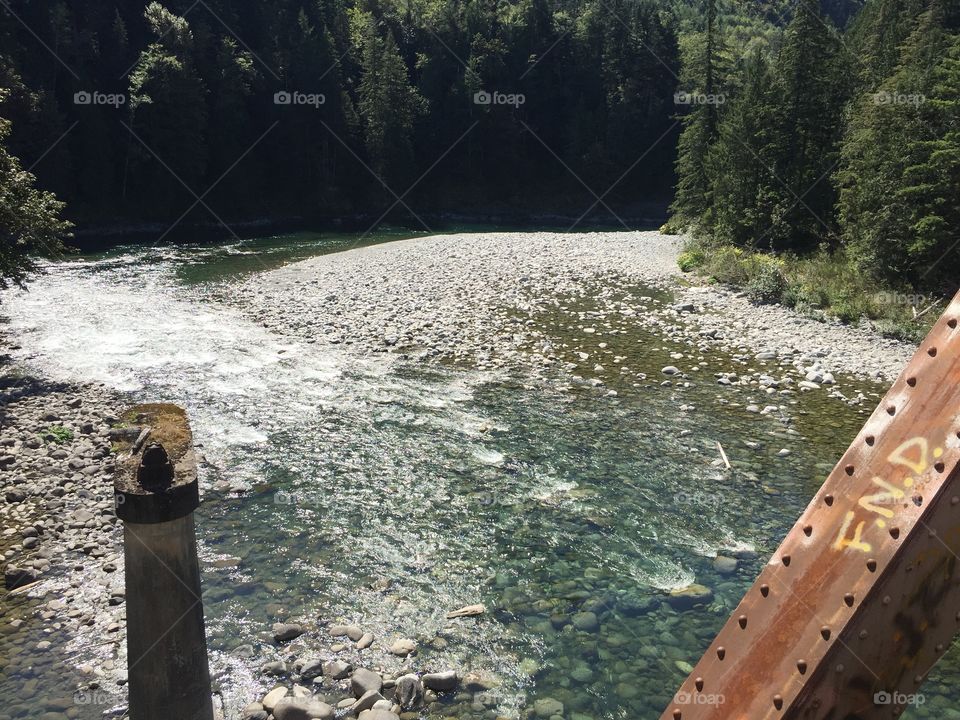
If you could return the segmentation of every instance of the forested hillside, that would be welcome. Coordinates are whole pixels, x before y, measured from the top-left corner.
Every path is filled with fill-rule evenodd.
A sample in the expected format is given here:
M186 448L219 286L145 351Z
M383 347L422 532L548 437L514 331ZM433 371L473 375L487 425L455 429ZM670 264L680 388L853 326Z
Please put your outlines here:
M353 3L340 0L262 2L182 0L165 3L14 3L2 17L3 83L13 91L0 110L13 123L12 150L34 167L42 185L67 200L74 216L99 220L174 218L209 188L203 202L225 216L327 215L380 209L401 196L406 204L479 209L490 206L562 208L564 197L592 198L582 183L602 194L649 148L641 167L624 177L604 202L625 204L670 194L675 128L673 96L679 69L677 25L669 9L655 2L617 0L568 8L537 0L512 3L466 2Z
M960 6L958 0L870 0L844 33L814 0L800 0L776 53L755 49L744 57L728 44L716 3L709 2L715 22L683 67L689 83L726 98L726 103L698 105L686 118L678 163L679 181L672 225L693 229L699 244L683 264L704 265L718 278L749 285L757 300L782 300L808 309L828 306L847 319L883 314L877 303L889 302L886 288L953 294L960 265ZM779 260L754 256L749 251L772 252Z
M417 204L418 209L549 211L571 213L570 201L610 215L611 209L670 202L679 118L690 106L675 102L680 83L681 46L696 45L705 18L702 0L552 1L411 0L407 2L336 0L112 2L71 2L12 2L0 14L0 83L11 91L0 105L0 115L13 122L9 147L38 178L40 185L66 201L71 218L103 224L175 219L193 205L185 221L292 216L323 217ZM775 50L779 30L792 16L790 1L725 3L719 18L732 44ZM857 0L830 0L831 11L841 25L859 4Z

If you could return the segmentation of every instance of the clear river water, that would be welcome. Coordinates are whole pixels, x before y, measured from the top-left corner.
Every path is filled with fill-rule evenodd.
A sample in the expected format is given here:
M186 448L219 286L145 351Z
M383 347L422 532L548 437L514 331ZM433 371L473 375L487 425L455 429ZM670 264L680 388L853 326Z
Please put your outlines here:
M33 371L55 379L103 382L137 401L172 401L186 406L207 464L203 471L204 502L197 517L212 668L231 714L274 685L257 668L282 654L263 638L271 623L287 618L354 622L381 638L410 637L421 640L420 666L476 673L492 681L490 689L453 698L442 714L455 719L513 717L547 697L562 702L567 720L656 719L685 677L864 420L863 410L811 394L799 396L789 423L744 412L745 396L714 384L712 371L747 369L714 353L699 382L679 393L660 386L659 370L679 351L696 363L697 350L639 329L609 337L609 343L651 374L650 383L611 385L616 397L560 376L410 363L389 355L367 356L270 332L228 298L230 284L290 261L351 246L355 237L304 233L231 244L146 248L128 245L54 264L25 294L8 294L2 307ZM959 717L960 692L953 686L958 653L953 653L925 687L926 701L905 717ZM677 609L663 601L667 592L695 583L709 587L714 599L695 609ZM70 695L77 680L67 662L43 680L51 694ZM487 605L484 617L449 623L445 612L474 602ZM562 317L542 317L543 327L562 338L570 322ZM717 554L740 559L735 573L719 573L713 563ZM21 692L23 678L0 677L0 694ZM100 718L103 707L72 707L68 717ZM717 467L717 441L727 449L735 469ZM410 235L399 231L372 237L381 242ZM581 312L591 310L588 297L571 300ZM667 303L670 298L644 288L633 289ZM860 382L872 394L883 389Z

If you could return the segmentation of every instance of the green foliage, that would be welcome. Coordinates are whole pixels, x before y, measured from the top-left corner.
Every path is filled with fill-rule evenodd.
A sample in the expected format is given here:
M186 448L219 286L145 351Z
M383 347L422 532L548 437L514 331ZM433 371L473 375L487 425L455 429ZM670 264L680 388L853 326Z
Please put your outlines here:
M703 251L696 249L685 251L678 256L678 265L681 271L685 273L691 272L704 264L706 260L706 256Z
M357 214L376 217L400 196L417 212L514 210L581 213L601 194L611 208L667 202L675 158L674 95L679 70L678 25L669 8L656 0L469 2L446 0L375 3L344 1L211 2L208 11L191 11L184 3L150 2L104 3L80 0L68 3L34 3L22 13L23 24L1 19L0 83L22 76L22 86L2 109L15 123L9 147L28 164L44 156L36 171L40 183L68 202L72 218L109 224L154 221L212 222L285 217L316 219ZM72 101L77 91L123 94L127 101L115 107ZM473 102L478 91L524 96L517 106ZM275 100L278 92L324 99L310 104ZM51 56L38 38L64 61Z
M691 228L704 243L800 255L793 272L806 279L795 282L789 272L784 277L731 250L715 249L703 267L718 280L746 287L757 300L777 299L804 311L825 310L848 322L877 318L911 334L913 320L865 299L878 287L949 294L955 291L960 259L960 4L957 0L871 0L843 38L823 11L843 25L850 15L836 4L799 0L774 53L758 47L734 65L722 85L731 88L732 100L723 107L715 135L710 136L706 114L689 114L680 144L678 190L671 226ZM704 77L702 55L685 56L685 71ZM843 256L843 262L823 261L823 247Z
M711 204L711 188L706 168L707 157L712 144L717 140L721 109L726 100L722 81L727 77L729 60L719 23L719 0L706 0L705 15L705 26L702 32L691 33L684 39L681 84L687 100L695 100L691 111L683 117L684 128L679 140L677 166L678 183L676 196L672 207L676 221L682 224L696 223L704 216Z
M746 290L749 298L756 304L773 304L781 301L787 289L787 282L784 274L782 262L769 256L759 255L753 258L754 264L751 270L751 275L746 285Z
M58 425L54 425L46 428L41 434L42 439L46 442L51 442L57 444L63 444L70 441L74 438L74 433L68 428Z
M21 167L19 159L9 153L5 147L10 130L10 123L0 117L0 289L7 289L11 284L22 287L30 274L38 270L37 257L56 257L63 252L62 239L68 235L71 225L60 217L64 205L52 193L39 190L35 187L35 177ZM0 92L0 102L4 98Z
M843 165L837 176L841 186L840 214L844 237L861 269L885 283L902 282L931 288L955 286L960 255L956 250L960 221L960 33L938 1L933 2L931 9L917 19L915 28L901 50L900 61L892 75L874 92L864 93L855 106L843 151Z
M417 91L410 86L406 67L401 57L392 33L388 31L385 38L380 37L372 21L368 25L363 41L363 79L360 85L358 110L364 123L365 144L369 156L374 159L374 168L391 186L401 181L409 182L414 159L412 138L415 120L425 109L424 101Z
M765 253L751 252L728 245L708 245L701 240L693 243L686 252L702 259L694 265L697 272L711 282L718 282L744 290L753 301L759 303L782 303L805 315L821 320L832 318L848 323L870 322L885 335L917 343L925 336L945 303L945 299L886 289L866 276L843 250L830 251L824 247L809 255L775 257Z

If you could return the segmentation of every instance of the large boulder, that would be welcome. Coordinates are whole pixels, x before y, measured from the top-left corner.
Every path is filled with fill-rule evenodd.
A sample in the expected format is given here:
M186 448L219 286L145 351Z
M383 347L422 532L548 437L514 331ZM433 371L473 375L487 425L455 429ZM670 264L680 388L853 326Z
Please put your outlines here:
M304 630L301 625L293 623L275 623L272 627L273 637L276 642L285 642L296 638L303 634Z
M455 690L459 682L457 671L451 670L443 672L424 674L422 680L424 685L428 688L437 692L445 692Z
M39 573L35 570L31 568L20 567L13 565L8 565L5 569L5 585L7 590L13 590L30 584L37 581L39 577Z
M364 668L360 668L355 671L351 677L351 688L355 698L359 698L371 691L380 692L383 686L383 682L381 676L375 672Z
M370 710L366 710L360 713L358 720L399 720L399 716L392 712L393 711L378 709L372 709Z
M400 705L403 710L408 710L418 707L422 702L424 694L423 684L418 676L414 674L408 674L396 679L395 694L396 702Z
M284 698L279 701L274 708L273 713L275 720L333 720L335 713L334 709L330 705L314 699L306 698Z

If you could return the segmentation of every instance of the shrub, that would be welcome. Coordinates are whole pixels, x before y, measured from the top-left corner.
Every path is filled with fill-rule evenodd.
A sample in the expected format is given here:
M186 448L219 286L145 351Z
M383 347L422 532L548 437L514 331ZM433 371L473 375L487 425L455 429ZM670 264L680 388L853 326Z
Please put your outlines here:
M719 282L741 287L749 280L750 273L744 260L744 252L738 248L727 246L716 248L708 252L704 268L708 274Z
M687 273L692 271L704 265L706 257L701 250L691 250L681 253L678 259L678 265L682 272Z
M784 274L782 264L779 260L766 256L753 256L753 268L749 279L746 285L747 294L753 302L760 304L770 304L780 302L783 298L788 287L788 283Z

